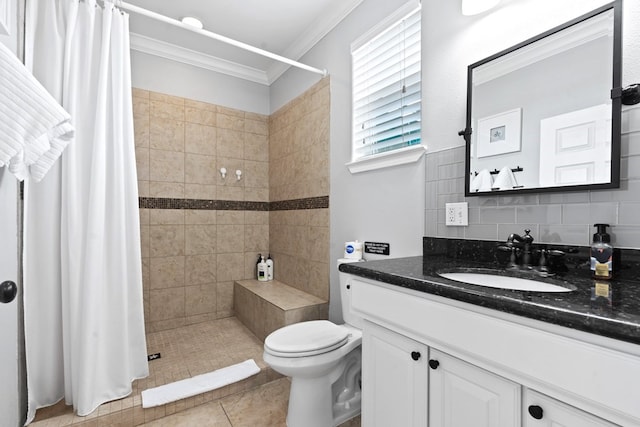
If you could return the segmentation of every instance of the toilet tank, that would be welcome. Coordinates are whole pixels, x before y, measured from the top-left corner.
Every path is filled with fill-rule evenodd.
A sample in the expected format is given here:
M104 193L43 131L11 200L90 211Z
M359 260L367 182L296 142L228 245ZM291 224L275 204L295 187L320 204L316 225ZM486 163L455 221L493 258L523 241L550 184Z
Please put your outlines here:
M350 325L359 329L363 329L363 319L351 310L351 298L350 281L354 276L339 271L340 292L342 312L344 323ZM347 259L338 259L337 264L338 268L342 263L361 262L365 260Z

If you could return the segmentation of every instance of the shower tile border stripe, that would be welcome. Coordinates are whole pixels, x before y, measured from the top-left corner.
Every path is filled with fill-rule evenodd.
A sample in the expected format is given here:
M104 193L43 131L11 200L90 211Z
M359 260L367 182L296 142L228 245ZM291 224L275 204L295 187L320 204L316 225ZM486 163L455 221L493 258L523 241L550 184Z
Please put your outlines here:
M318 196L320 197L315 197L299 199L288 200L269 202L269 211L290 210L317 209L329 208L329 196Z
M193 199L162 198L144 197L139 197L139 208L150 209L174 209L197 210L227 210L260 211L298 210L329 208L329 196L316 197L300 199L269 202L241 201L217 200Z

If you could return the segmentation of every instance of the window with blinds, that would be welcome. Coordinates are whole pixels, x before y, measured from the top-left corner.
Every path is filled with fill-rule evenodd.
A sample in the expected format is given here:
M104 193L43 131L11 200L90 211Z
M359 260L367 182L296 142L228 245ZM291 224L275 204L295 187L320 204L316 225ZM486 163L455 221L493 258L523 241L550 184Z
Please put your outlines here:
M421 15L419 7L411 12L352 51L353 68L353 161L378 154L421 143Z

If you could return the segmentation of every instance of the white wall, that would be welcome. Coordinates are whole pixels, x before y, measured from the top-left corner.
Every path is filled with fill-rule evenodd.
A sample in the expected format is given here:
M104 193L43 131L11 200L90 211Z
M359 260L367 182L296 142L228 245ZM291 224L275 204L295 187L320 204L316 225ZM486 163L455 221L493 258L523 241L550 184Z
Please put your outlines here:
M269 114L269 87L267 86L190 65L169 60L157 56L131 50L132 83L133 87L177 96L250 112L267 115Z
M424 165L423 160L413 164L352 175L344 165L351 160L351 65L350 44L404 4L407 0L366 0L300 60L304 63L328 70L330 75L331 95L330 163L330 251L331 281L330 319L340 321L342 316L339 301L338 277L334 262L344 254L344 242L356 239L391 243L391 257L422 255L424 196ZM271 85L271 111L276 110L301 93L318 80L319 76L306 72L291 69ZM365 255L370 260L376 256Z

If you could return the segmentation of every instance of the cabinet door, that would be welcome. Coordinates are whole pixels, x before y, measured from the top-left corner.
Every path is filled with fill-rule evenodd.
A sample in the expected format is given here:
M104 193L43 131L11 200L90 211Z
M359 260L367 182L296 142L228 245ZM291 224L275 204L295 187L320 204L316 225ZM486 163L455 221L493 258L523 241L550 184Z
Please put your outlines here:
M430 427L516 427L521 425L521 386L515 383L439 351L431 349L429 365L431 366L429 391L430 399L429 422Z
M593 415L544 395L529 389L525 388L523 402L523 427L614 427L615 425Z
M363 331L362 390L362 425L369 427L377 426L382 427L396 426L411 427L427 427L428 395L428 347L415 341L374 324L366 322Z

